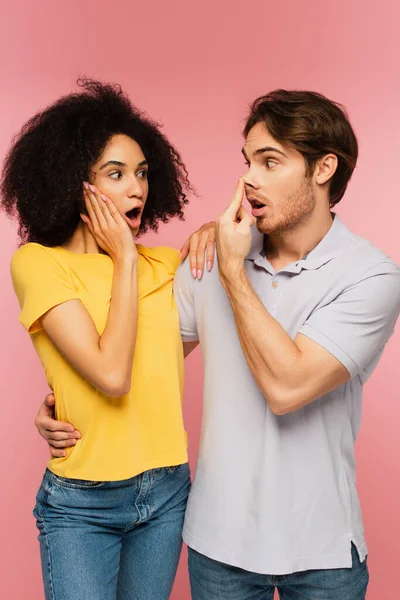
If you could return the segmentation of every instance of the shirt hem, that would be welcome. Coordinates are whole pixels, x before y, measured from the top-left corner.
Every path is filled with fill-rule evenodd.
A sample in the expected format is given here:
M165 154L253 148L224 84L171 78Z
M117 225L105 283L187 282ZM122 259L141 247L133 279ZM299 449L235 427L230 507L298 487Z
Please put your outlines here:
M254 573L269 575L288 575L297 572L309 570L319 570L345 568L352 568L351 540L356 547L361 561L362 562L366 559L367 551L365 543L359 544L353 539L349 538L349 544L347 553L340 552L315 556L310 556L297 558L291 561L277 561L259 560L253 557L244 556L229 550L222 548L218 548L208 543L193 536L188 530L184 528L183 533L183 540L190 548L204 555L213 560Z
M139 475L146 471L153 469L169 467L185 464L188 462L188 456L183 457L181 455L178 457L174 457L167 459L159 460L148 463L138 469L134 469L128 472L126 471L111 475L102 473L90 472L86 472L82 470L78 470L63 468L56 468L51 459L47 464L47 468L55 475L69 479L78 479L90 481L99 481L103 482L112 481L122 481L130 479Z

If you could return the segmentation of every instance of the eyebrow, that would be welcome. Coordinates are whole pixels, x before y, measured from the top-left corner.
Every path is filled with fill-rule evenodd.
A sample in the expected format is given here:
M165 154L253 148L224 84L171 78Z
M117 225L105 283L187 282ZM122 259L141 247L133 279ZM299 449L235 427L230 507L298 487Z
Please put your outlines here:
M282 151L274 147L270 146L266 146L258 149L253 153L253 156L257 156L266 152L275 152L280 154L287 158L287 155ZM241 151L245 158L247 159L247 156L244 147L243 147Z
M101 170L109 166L119 166L124 167L128 166L124 163L119 161L111 160L109 161L108 161L98 169ZM147 166L148 164L147 160L142 160L138 165L138 167L143 166Z

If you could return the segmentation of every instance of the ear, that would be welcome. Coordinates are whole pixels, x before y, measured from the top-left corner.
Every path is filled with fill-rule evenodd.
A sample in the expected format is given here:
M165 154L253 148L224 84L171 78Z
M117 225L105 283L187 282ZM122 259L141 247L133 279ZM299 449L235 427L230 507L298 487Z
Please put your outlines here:
M329 182L333 176L337 169L338 163L338 157L334 154L327 154L317 161L315 171L314 171L316 184L323 185Z

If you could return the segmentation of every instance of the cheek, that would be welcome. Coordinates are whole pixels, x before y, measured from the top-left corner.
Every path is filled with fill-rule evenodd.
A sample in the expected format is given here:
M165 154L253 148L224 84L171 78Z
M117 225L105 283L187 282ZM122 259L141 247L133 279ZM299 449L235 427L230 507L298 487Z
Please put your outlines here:
M298 185L299 181L299 177L297 173L291 170L282 169L270 173L268 187L270 192L275 196L275 200L280 203L284 202Z
M142 182L143 198L142 197L143 202L146 202L147 200L148 195L149 191L149 185L148 180Z

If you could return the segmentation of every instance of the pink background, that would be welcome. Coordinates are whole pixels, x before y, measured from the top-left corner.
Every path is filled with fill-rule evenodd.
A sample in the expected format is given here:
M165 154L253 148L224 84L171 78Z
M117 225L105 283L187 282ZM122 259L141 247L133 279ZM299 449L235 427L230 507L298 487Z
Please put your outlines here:
M0 82L0 154L3 158L11 137L31 114L72 88L79 73L121 83L136 104L164 123L166 132L181 151L201 197L189 205L186 223L175 222L161 228L157 238L149 235L146 242L178 246L195 226L218 215L229 199L243 168L240 131L249 101L275 87L315 89L347 105L360 141L360 160L346 198L337 211L352 229L374 242L400 263L398 232L400 216L399 194L395 186L399 171L398 144L399 137L399 4L393 0L339 0L335 2L254 0L246 3L172 0L168 2L96 2L40 0L3 0L0 9ZM34 415L47 390L42 371L27 335L18 323L18 309L9 280L9 259L16 246L15 228L0 215L1 344L0 348L1 372L1 497L0 598L38 600L43 597L35 526L31 511L47 455L46 449L33 426ZM359 483L370 555L371 582L368 600L396 600L399 594L397 577L400 533L399 406L400 373L395 360L400 351L400 337L397 331L366 389L362 430L357 446ZM192 466L195 460L201 411L201 359L198 350L187 362L185 410ZM175 600L190 599L184 553L173 596Z

